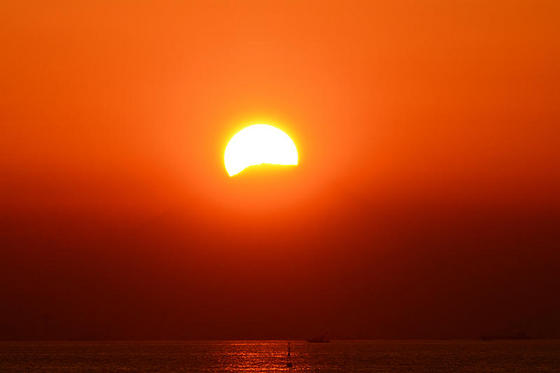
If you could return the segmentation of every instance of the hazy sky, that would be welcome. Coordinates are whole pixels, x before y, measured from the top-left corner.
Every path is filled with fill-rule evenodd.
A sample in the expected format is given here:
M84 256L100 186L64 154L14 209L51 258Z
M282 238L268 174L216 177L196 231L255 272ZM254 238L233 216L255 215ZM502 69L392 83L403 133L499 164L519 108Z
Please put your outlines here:
M4 1L0 8L0 338L234 338L305 337L326 332L336 337L466 337L521 330L540 336L560 336L560 193L560 87L560 3L556 1L233 1ZM293 170L255 171L230 180L222 162L226 142L237 130L250 123L273 123L291 135L300 152L300 166Z

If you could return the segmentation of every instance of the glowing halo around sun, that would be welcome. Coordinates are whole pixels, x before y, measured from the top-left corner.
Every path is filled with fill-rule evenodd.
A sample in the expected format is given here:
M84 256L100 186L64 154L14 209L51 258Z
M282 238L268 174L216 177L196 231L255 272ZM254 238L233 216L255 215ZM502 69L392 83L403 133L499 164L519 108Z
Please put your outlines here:
M226 147L224 155L224 161L226 170L230 177L238 174L248 167L262 164L285 165L298 165L298 152L295 144L291 138L283 131L273 126L265 124L254 124L241 130L231 138Z

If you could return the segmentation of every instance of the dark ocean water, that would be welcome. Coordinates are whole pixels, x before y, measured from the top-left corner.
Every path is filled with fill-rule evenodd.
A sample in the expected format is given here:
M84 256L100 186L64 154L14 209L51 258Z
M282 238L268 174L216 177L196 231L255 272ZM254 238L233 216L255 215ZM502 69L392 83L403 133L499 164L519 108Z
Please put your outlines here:
M324 344L310 344L300 341L291 341L293 368L287 368L287 341L192 341L140 342L0 342L0 372L283 372L508 372L560 372L560 341L383 341L336 341Z

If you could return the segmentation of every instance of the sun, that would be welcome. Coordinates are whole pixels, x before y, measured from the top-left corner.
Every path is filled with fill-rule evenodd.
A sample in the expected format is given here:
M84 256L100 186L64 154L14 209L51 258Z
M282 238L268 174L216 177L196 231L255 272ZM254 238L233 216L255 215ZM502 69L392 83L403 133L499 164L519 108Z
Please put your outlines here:
M248 167L263 164L286 165L298 165L298 152L295 144L291 138L283 131L273 126L266 124L254 124L241 130L231 138L226 147L224 155L224 162L226 170L230 177L238 174Z

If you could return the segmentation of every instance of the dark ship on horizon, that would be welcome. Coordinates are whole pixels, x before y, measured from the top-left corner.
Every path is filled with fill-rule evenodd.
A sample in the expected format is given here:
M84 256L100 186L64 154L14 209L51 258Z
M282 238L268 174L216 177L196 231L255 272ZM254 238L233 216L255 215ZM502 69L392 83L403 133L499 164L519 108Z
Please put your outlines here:
M320 336L314 337L307 339L307 342L310 343L329 343L330 341L330 340L326 335L322 335Z
M534 339L524 331L516 331L514 332L507 333L505 332L486 335L482 335L481 334L480 339L484 341L501 340L527 340Z

